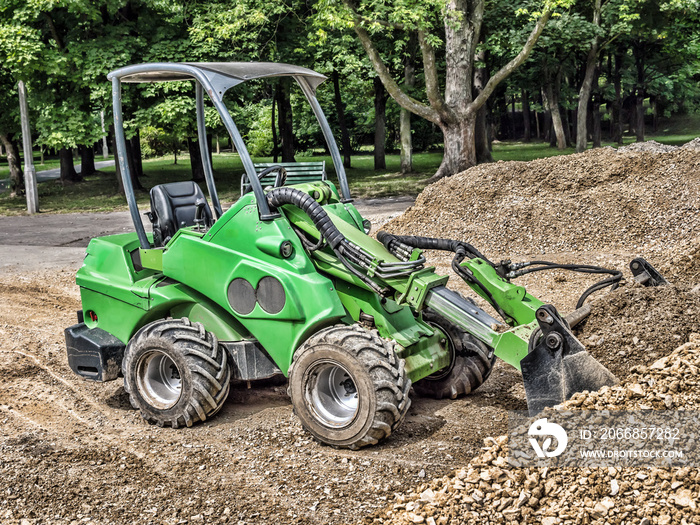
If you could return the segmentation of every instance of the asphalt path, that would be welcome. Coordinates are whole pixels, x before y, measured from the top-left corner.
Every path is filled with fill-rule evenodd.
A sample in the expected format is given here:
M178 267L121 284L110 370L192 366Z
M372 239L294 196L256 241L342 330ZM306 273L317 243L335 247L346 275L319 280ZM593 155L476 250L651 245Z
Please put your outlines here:
M53 169L36 171L37 183L45 182L58 179L60 178L60 168L55 168ZM116 162L113 160L103 161L95 162L95 169L99 170L104 167L112 166ZM0 192L4 191L9 185L9 178L5 179L0 179ZM76 163L75 168L78 173L81 173L81 165Z
M85 248L93 237L130 232L135 231L128 211L103 213L39 214L32 215L0 217L0 271L20 272L46 269L79 268L85 254ZM414 199L410 197L395 197L376 199L357 199L354 203L362 215L380 223L400 213L413 204ZM145 227L150 231L150 225L146 221Z

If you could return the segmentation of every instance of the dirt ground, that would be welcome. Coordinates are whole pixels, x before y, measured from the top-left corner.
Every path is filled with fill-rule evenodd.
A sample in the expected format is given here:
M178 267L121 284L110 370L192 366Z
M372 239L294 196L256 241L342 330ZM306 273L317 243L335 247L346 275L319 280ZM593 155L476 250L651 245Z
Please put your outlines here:
M484 437L505 434L508 410L526 409L520 374L500 361L488 381L472 395L455 401L433 401L412 396L413 404L403 425L382 444L352 453L318 445L305 433L294 415L283 384L235 385L221 412L213 420L189 429L175 430L150 426L131 408L120 380L104 384L87 383L73 374L66 363L63 329L74 323L80 300L74 281L75 264L59 263L42 270L25 271L20 261L4 264L0 287L0 523L234 523L238 524L355 523L381 514L397 496L433 479L448 476L482 452ZM674 151L664 159L633 151L623 159L586 154L544 164L504 163L475 168L480 175L458 176L428 188L402 218L399 210L366 212L378 228L389 220L389 231L466 239L493 258L509 256L595 264L621 269L648 247L650 261L682 286L657 291L631 286L593 301L593 316L580 328L579 337L597 357L623 376L630 368L615 363L648 364L686 342L699 327L700 299L693 289L699 275L695 181L698 163L687 151ZM573 309L579 294L594 281L590 277L556 272L527 276L517 281L565 314ZM585 184L570 186L567 170L583 182L589 159L601 174ZM684 180L679 190L688 202L673 202L673 181L665 183L667 176ZM622 204L615 194L639 205L624 209L630 227L615 212ZM439 272L449 272L450 257L431 254ZM593 233L576 225L594 212L597 218ZM640 177L636 184L629 174L651 171L657 175ZM564 213L572 200L578 199L577 213ZM661 201L665 207L651 219L645 218ZM486 180L489 191L478 195L473 191ZM646 190L660 185L656 202ZM466 292L466 285L452 280L454 288ZM548 183L556 171L558 187ZM694 171L677 173L684 164ZM528 215L521 198L528 200Z
M478 394L456 401L435 401L415 398L406 421L384 444L357 452L339 451L313 442L295 418L284 385L236 386L220 414L210 422L180 431L149 426L130 405L120 380L103 384L89 383L74 375L67 365L62 330L73 323L80 305L72 271L6 275L0 278L0 451L0 523L17 523L26 518L32 523L69 523L73 521L103 523L163 522L302 523L348 523L383 506L394 491L451 471L453 464L463 464L479 450L484 433L502 433L506 427L505 409L524 409L517 372L499 367Z
M48 269L24 272L29 258L6 264L0 279L0 424L0 523L135 523L351 523L381 508L395 491L450 472L453 464L464 464L479 451L484 433L502 433L506 426L505 410L525 408L518 373L500 364L487 383L477 394L458 401L438 401L415 398L405 423L383 444L356 452L336 450L313 442L295 418L284 384L235 385L222 411L211 422L178 431L147 425L131 407L120 380L103 384L88 383L72 373L66 362L63 329L74 323L80 306L78 290L74 283L75 263L60 259L57 270L46 251L27 250L36 260L29 266ZM61 237L67 223L43 218L42 226L35 239L27 237L29 229L15 224L4 230L6 243L16 239L29 243ZM410 202L402 201L378 209L360 204L377 228L400 213ZM70 227L77 243L87 235L77 219ZM123 228L123 217L116 216L116 229ZM22 233L10 239L10 231Z

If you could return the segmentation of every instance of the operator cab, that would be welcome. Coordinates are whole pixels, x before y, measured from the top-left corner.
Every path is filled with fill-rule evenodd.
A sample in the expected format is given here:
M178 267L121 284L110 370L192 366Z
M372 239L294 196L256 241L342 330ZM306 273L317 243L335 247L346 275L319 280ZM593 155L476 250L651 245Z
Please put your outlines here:
M251 80L290 77L295 80L308 102L319 124L329 150L338 180L340 203L352 203L349 188L341 157L331 129L316 98L316 88L325 80L325 76L309 69L286 64L253 62L249 63L234 62L188 63L155 63L127 66L111 72L108 77L112 82L112 90L117 151L126 151L122 112L121 83L165 82L174 81L195 81L197 133L207 191L211 202L211 209L199 185L190 181L159 185L151 189L151 211L146 214L153 226L153 242L148 238L138 208L128 165L124 156L119 155L119 164L124 190L141 250L163 247L183 227L199 226L204 231L224 214L217 194L207 142L204 101L207 97L216 110L243 165L244 173L241 195L252 190L261 222L272 221L280 216L279 211L270 208L263 184L271 184L273 188L284 185L286 180L291 185L326 180L325 164L317 162L297 163L293 166L282 166L277 163L267 166L255 164L223 98L230 88ZM323 196L319 190L318 199Z

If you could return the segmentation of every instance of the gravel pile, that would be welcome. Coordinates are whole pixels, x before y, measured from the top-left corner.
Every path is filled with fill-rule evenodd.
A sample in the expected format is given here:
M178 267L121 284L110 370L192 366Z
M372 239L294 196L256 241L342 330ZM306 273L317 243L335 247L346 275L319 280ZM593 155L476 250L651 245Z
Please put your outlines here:
M407 493L397 494L385 510L368 519L366 523L389 525L405 525L419 523L430 525L447 525L487 523L541 523L547 525L563 523L634 523L644 525L698 523L700 519L697 502L700 490L700 473L697 469L621 468L577 469L515 468L510 466L507 457L507 436L485 439L484 452L452 475L433 480ZM665 409L677 407L693 410L700 409L700 334L691 334L690 341L649 367L638 366L627 380L612 388L606 387L595 393L579 393L563 405L564 409Z
M681 286L646 287L634 284L625 286L611 293L602 295L591 303L591 315L576 330L577 337L592 355L620 379L630 374L630 368L636 365L648 365L674 351L679 345L688 342L691 333L700 333L700 293Z
M679 148L677 146L667 145L659 143L653 140L648 140L650 141L632 143L626 146L621 147L616 150L620 153L639 152L646 152L663 153L673 151Z
M660 259L660 263L657 268L668 281L675 284L680 284L692 287L700 283L700 236L689 240L679 240L677 245L667 250Z
M414 205L401 216L386 225L385 229L391 233L445 237L469 241L492 259L529 254L613 250L647 254L659 253L677 245L679 240L700 236L700 157L694 149L684 147L665 153L640 152L621 155L612 148L590 150L584 153L523 162L500 162L480 165L430 185L419 195Z
M493 259L538 253L590 252L600 258L602 253L633 253L648 256L673 286L650 288L630 284L612 293L598 296L592 303L592 314L575 332L590 353L618 376L621 384L591 393L578 393L560 408L575 410L700 410L700 216L697 212L700 205L700 138L680 147L669 147L652 142L616 150L609 148L525 163L513 162L482 165L432 185L419 196L414 206L386 227L393 233L455 238L470 241ZM396 494L384 510L365 520L366 524L401 525L420 523L439 525L474 523L633 523L641 525L699 523L700 470L685 468L521 468L509 457L507 436L486 439L483 453L453 474L427 482L412 490Z
M700 150L700 137L698 137L688 142L682 146L683 149L687 149L691 150L696 151Z

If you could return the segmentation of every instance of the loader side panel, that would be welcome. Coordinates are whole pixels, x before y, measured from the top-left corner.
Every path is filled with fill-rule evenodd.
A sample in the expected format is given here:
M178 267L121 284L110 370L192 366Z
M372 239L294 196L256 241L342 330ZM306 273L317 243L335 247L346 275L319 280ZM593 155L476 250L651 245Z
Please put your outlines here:
M129 233L95 238L88 245L84 261L76 276L76 282L80 287L83 315L86 325L90 328L100 328L110 333L126 344L137 328L141 326L149 308L148 289L158 275L155 271L141 268L137 257L139 244L136 233Z
M287 373L294 351L308 337L322 327L337 322L347 314L331 280L319 274L305 252L298 237L285 218L264 222L260 221L254 204L227 211L221 219L217 231L204 237L188 230L180 230L167 246L162 259L164 275L187 286L213 301L236 319L266 350L283 373ZM283 244L291 248L291 254L283 249Z

